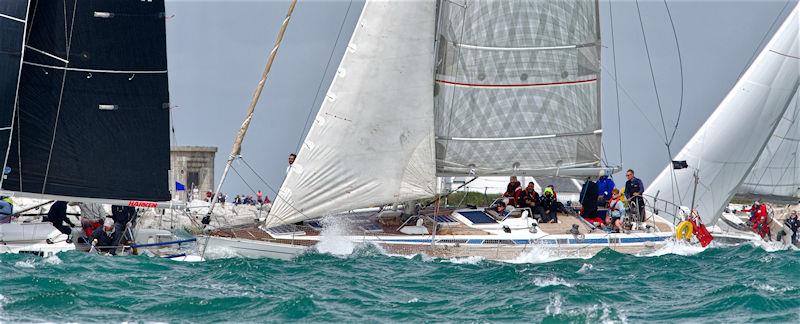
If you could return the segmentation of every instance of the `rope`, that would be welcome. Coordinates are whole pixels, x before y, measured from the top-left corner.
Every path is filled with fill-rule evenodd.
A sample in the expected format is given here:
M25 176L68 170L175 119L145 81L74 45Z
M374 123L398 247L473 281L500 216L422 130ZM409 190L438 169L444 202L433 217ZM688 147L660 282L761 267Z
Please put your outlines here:
M55 117L53 129L53 134L50 147L41 193L44 194L46 190L46 186L49 174L49 170L52 158L52 154L58 128L59 120L63 99L67 71L65 70L62 76L61 86L60 91L56 115ZM69 57L71 47L72 35L74 28L74 24L77 7L77 1L74 2L73 10L69 28L69 32L67 32L67 7L66 0L64 0L64 15L65 19L64 23L65 29L66 57ZM68 66L68 63L64 64Z
M295 152L299 151L306 132L310 119L320 95L321 88L326 76L340 38L344 26L350 11L352 4L352 0L348 4L345 15L343 17L336 38L329 54L329 57L325 67L323 75L320 78L314 99L312 102L299 138L297 143Z

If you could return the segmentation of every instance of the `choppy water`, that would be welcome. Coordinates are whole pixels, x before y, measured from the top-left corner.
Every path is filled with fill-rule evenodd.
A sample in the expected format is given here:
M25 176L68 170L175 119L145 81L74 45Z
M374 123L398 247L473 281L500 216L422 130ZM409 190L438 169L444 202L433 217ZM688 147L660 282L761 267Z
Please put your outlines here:
M800 251L767 252L759 247L741 246L698 251L672 247L659 256L637 257L606 250L591 259L557 260L544 263L504 263L474 259L439 260L421 256L410 258L386 256L373 247L361 247L347 257L310 253L292 261L227 259L191 264L146 257L105 257L74 252L44 259L26 255L0 255L0 321L110 322L129 321L194 322L221 321L243 322L288 321L319 322L419 322L425 321L494 322L674 322L678 320L725 323L763 321L800 323ZM527 260L543 261L533 256Z

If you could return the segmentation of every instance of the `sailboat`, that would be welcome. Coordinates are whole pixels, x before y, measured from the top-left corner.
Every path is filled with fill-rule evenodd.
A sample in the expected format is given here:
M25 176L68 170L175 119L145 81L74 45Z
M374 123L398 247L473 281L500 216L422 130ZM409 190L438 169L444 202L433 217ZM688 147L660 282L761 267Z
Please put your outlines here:
M797 160L797 128L795 124L797 117L796 99L800 76L800 8L795 7L777 31L705 123L675 157L675 161L685 161L689 168L677 170L668 165L645 192L651 207L673 215L680 205L696 210L703 222L708 225L716 241L732 243L760 241L761 237L747 230L737 230L731 222L732 218L722 218L728 203L735 194L742 192L758 195L785 197L798 197Z
M0 28L3 39L0 55L0 151L3 155L4 172L0 182L1 194L19 202L29 199L37 199L45 202L57 200L147 208L168 207L172 204L168 179L170 169L169 108L164 1L124 1L102 2L80 1L9 0L0 2ZM67 234L63 234L50 223L20 217L12 223L0 224L0 253L30 253L45 256L76 249ZM151 231L160 238L161 231Z
M438 257L478 256L505 260L542 250L553 250L563 256L590 256L605 248L631 253L644 253L658 248L673 236L674 224L653 213L641 227L625 233L606 233L574 215L561 214L558 223L538 223L529 210L517 209L505 218L496 218L481 207L455 208L441 207L436 177L527 176L581 178L610 174L617 169L601 164L600 63L600 34L597 1L367 1L325 98L265 221L259 226L214 229L197 239L205 251L220 249L247 257L292 258L325 238L327 220L333 220L345 240L375 244L390 253L407 254L423 253ZM412 201L428 199L431 207L414 210ZM236 148L228 162L236 160Z

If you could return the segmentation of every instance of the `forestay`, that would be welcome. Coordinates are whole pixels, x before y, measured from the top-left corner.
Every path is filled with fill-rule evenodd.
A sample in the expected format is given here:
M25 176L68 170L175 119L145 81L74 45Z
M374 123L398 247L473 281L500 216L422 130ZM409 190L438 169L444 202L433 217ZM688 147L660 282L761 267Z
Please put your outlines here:
M293 222L357 208L381 205L435 195L435 167L433 153L433 116L432 89L435 7L434 1L367 1L334 79L294 164L288 173L266 222L267 227Z
M586 175L577 168L599 166L602 133L599 96L600 42L597 1L591 0L494 1L490 0L442 1L439 15L435 95L436 163L438 176L474 174L479 175ZM596 167L589 174L600 172Z
M166 201L171 198L168 190L169 152L169 94L168 90L164 1L123 1L33 0L27 15L23 17L27 23L24 57L16 95L17 103L11 144L0 138L10 172L2 183L2 189L46 196L89 198L110 201L115 199L128 200ZM0 113L9 111L9 99L4 83ZM1 116L0 127L9 127L7 116ZM20 1L3 1L1 7Z
M724 208L753 168L784 117L800 81L800 36L798 8L795 8L769 42L710 117L674 159L686 160L690 168L672 171L670 167L665 168L645 193L650 196L658 195L659 199L679 205L690 206L694 181L693 170L697 170L700 181L697 187L695 205L704 222L714 224Z
M761 155L738 192L759 195L787 197L800 197L800 161L797 160L800 149L800 107L797 100L797 93L793 99Z

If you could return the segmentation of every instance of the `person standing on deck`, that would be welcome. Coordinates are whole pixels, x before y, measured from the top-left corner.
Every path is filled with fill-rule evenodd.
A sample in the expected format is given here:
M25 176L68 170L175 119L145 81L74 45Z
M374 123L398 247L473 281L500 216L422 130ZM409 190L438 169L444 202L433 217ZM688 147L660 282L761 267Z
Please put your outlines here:
M591 177L587 177L586 181L583 186L579 198L582 209L582 217L586 219L594 219L597 217L598 205L598 185L593 181Z
M70 235L72 231L71 227L76 227L67 216L67 202L63 201L55 201L51 206L47 213L46 220L52 223L54 227L60 231L64 234ZM69 226L64 225L65 221Z
M629 203L637 205L634 211L638 211L638 220L633 221L645 221L645 204L644 199L642 195L645 189L645 188L641 180L635 177L633 169L627 169L626 176L627 180L625 186L625 192L624 194ZM631 205L631 209L635 207Z
M605 206L612 197L612 193L615 188L615 182L609 177L604 175L599 178L597 182L598 188L598 202L599 206ZM597 212L598 218L604 219L607 215L607 210L602 210Z
M136 215L136 210L134 207L126 206L112 206L112 214L111 218L113 219L115 228L114 232L116 236L113 245L118 245L122 240L124 238L128 240L132 239L128 233L127 229L129 225L128 224L133 222ZM133 223L129 226L133 227Z
M260 190L259 190L256 195L257 195L257 201L259 205L263 204L263 192Z

